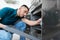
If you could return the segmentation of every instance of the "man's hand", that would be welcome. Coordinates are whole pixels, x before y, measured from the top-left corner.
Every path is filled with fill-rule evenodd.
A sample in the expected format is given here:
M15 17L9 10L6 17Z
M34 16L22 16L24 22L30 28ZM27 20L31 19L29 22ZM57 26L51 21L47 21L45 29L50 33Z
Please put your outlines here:
M7 27L5 25L0 23L0 28L2 28Z
M41 24L40 23L42 20L42 18L41 18L37 20L35 25Z

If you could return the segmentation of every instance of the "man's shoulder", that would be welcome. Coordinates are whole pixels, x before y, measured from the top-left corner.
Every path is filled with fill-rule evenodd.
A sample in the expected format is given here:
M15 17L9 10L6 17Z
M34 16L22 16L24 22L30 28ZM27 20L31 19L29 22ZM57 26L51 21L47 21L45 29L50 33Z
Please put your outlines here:
M16 10L13 8L9 7L5 7L2 9L7 10Z

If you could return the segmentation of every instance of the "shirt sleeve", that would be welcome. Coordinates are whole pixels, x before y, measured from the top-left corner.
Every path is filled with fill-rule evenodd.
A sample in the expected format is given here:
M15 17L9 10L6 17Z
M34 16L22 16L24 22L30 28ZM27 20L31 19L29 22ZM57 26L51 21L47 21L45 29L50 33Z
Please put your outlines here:
M6 14L7 16L7 13L11 10L15 10L12 8L6 7L0 10L0 19L2 19Z
M0 10L0 21L6 14L7 16L7 13L11 10L15 10L12 8L6 7Z

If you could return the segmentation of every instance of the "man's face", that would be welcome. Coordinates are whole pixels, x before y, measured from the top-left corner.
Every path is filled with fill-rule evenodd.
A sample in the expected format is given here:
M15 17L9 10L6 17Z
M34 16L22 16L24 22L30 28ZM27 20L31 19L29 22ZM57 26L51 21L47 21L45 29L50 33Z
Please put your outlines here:
M28 9L25 7L23 6L19 8L17 12L17 13L19 17L23 17L27 15L28 13Z

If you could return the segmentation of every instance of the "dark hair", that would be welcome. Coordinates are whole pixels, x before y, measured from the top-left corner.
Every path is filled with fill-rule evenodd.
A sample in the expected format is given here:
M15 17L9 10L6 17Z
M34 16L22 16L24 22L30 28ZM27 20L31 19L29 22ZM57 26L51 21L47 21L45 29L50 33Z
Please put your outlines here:
M29 9L27 5L21 5L27 8L29 12Z

